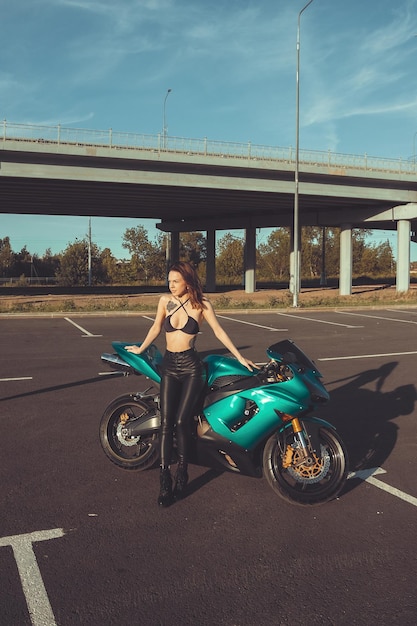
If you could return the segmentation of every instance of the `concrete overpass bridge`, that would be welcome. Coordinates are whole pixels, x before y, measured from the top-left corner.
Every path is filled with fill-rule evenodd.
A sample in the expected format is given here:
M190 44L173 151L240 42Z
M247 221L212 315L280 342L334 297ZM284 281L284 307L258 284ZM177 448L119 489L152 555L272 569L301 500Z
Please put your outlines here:
M255 290L256 227L293 227L295 154L293 149L170 137L55 127L22 125L3 122L0 130L0 213L125 217L137 219L154 219L158 228L171 234L170 259L176 259L179 253L179 233L198 230L207 232L207 290L215 291L215 234L217 230L246 229L245 289L249 294ZM410 283L410 243L417 231L417 170L415 162L326 152L299 150L299 226L338 226L341 230L340 295L350 295L352 286L352 228L397 229L397 291L408 291ZM293 253L290 266L294 268Z

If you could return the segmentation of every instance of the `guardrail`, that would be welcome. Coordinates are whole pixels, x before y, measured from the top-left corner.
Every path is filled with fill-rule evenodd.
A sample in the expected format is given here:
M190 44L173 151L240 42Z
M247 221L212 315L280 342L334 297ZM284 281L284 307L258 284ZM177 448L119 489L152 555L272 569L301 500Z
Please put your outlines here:
M197 139L166 136L161 133L156 135L121 132L116 132L111 129L105 130L98 130L71 128L60 126L45 126L13 123L3 120L0 140L4 142L9 140L32 141L48 143L81 145L114 148L122 148L191 154L196 155L229 157L253 160L268 160L295 163L296 154L294 147L265 146L248 143L229 142L205 139ZM395 159L338 153L330 151L319 151L300 149L299 154L299 163L331 167L348 168L415 174L417 170L415 155L408 159Z

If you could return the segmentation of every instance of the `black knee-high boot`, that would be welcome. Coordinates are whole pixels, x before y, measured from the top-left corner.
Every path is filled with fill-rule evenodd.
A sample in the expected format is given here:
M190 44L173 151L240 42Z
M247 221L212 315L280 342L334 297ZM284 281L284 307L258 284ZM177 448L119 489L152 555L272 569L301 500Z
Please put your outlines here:
M172 480L170 471L169 467L161 467L160 474L160 490L158 500L158 505L164 507L170 506L173 502L172 484Z
M175 478L174 493L175 498L179 499L184 496L188 482L188 473L187 471L188 465L183 456L179 455L178 464Z

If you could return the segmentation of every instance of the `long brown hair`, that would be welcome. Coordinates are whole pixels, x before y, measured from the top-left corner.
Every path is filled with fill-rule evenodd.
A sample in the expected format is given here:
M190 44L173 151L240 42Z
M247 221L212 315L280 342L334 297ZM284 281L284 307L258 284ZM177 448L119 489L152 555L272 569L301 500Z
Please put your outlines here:
M205 300L200 279L194 266L187 262L179 261L174 263L170 266L169 271L175 271L180 273L187 286L187 292L190 298L190 301L193 308L202 309L206 308L204 301Z

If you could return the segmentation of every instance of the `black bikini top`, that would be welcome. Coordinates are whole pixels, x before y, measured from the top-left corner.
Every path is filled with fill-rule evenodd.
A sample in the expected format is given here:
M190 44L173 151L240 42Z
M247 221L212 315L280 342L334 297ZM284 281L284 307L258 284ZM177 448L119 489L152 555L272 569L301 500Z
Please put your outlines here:
M199 325L197 321L193 317L189 316L187 310L186 312L185 306L189 300L188 298L185 302L180 304L170 315L165 318L163 326L166 332L168 333L180 330L185 333L190 335L194 335L198 334L199 330ZM171 316L181 308L183 308L187 314L188 319L185 325L181 328L177 328L173 327L171 323Z

